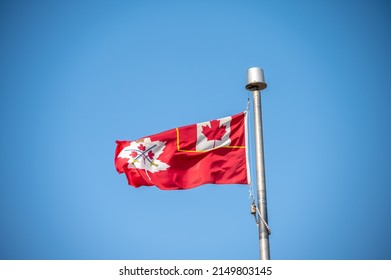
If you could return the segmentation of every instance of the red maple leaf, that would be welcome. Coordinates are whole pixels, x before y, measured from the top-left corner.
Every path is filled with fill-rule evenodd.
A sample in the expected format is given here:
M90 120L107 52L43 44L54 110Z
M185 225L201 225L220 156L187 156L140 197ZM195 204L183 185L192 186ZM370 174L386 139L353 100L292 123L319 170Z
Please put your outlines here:
M155 154L151 151L148 152L148 156L150 159L154 159L153 158Z
M138 153L135 151L134 150L131 154L132 157L134 158L138 156Z
M146 147L142 144L141 143L138 147L139 150L144 151L146 150Z
M226 132L226 127L225 125L221 125L220 127L220 121L218 120L212 120L214 121L210 121L210 126L208 125L202 126L202 132L206 137L208 141L214 141L214 146L212 147L215 147L215 141L217 140L221 141L222 138Z

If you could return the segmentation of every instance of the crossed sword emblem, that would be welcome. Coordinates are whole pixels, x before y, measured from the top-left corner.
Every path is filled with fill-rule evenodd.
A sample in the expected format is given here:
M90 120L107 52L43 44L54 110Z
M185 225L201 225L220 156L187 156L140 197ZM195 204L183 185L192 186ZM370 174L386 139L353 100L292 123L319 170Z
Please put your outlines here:
M132 163L134 166L136 162L140 162L139 161L138 159L142 157L145 160L143 161L147 160L150 164L152 166L158 167L158 163L157 165L152 158L152 161L146 153L151 150L158 145L155 144L144 151L143 151L139 149L127 149L127 151L134 151L138 154L137 157L134 158Z

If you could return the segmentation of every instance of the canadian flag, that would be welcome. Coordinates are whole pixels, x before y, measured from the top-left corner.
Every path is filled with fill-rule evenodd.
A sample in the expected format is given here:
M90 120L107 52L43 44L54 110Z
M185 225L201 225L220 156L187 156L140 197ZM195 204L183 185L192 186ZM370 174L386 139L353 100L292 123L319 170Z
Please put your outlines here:
M236 115L205 122L189 125L169 130L134 141L117 141L117 147L115 153L115 165L118 173L125 173L129 184L135 187L156 185L160 189L167 190L190 189L205 184L249 184L249 174L246 148L247 130L247 113L243 112Z

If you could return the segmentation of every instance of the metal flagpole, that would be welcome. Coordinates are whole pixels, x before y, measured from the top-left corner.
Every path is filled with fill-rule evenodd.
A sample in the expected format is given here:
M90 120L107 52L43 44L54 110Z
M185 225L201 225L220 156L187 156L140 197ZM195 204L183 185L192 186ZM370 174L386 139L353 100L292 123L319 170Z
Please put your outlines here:
M267 87L262 69L258 67L253 67L248 69L247 74L247 80L246 89L253 92L254 118L255 150L256 160L257 191L258 213L259 243L260 241L260 260L269 260L270 256L269 239L270 229L268 225L267 205L266 198L266 188L265 175L264 156L262 122L261 97L260 91Z

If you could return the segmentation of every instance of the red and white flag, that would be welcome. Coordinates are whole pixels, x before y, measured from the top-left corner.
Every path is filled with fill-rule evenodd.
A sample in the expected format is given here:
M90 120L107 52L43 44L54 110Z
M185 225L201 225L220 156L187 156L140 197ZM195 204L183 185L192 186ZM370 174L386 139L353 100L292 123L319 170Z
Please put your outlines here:
M249 173L247 161L246 143L247 135L247 120L246 111L232 116L196 124L188 125L145 137L135 141L117 141L117 146L115 154L115 165L118 173L125 173L129 184L135 187L146 186L156 186L163 190L190 189L205 184L249 184Z

